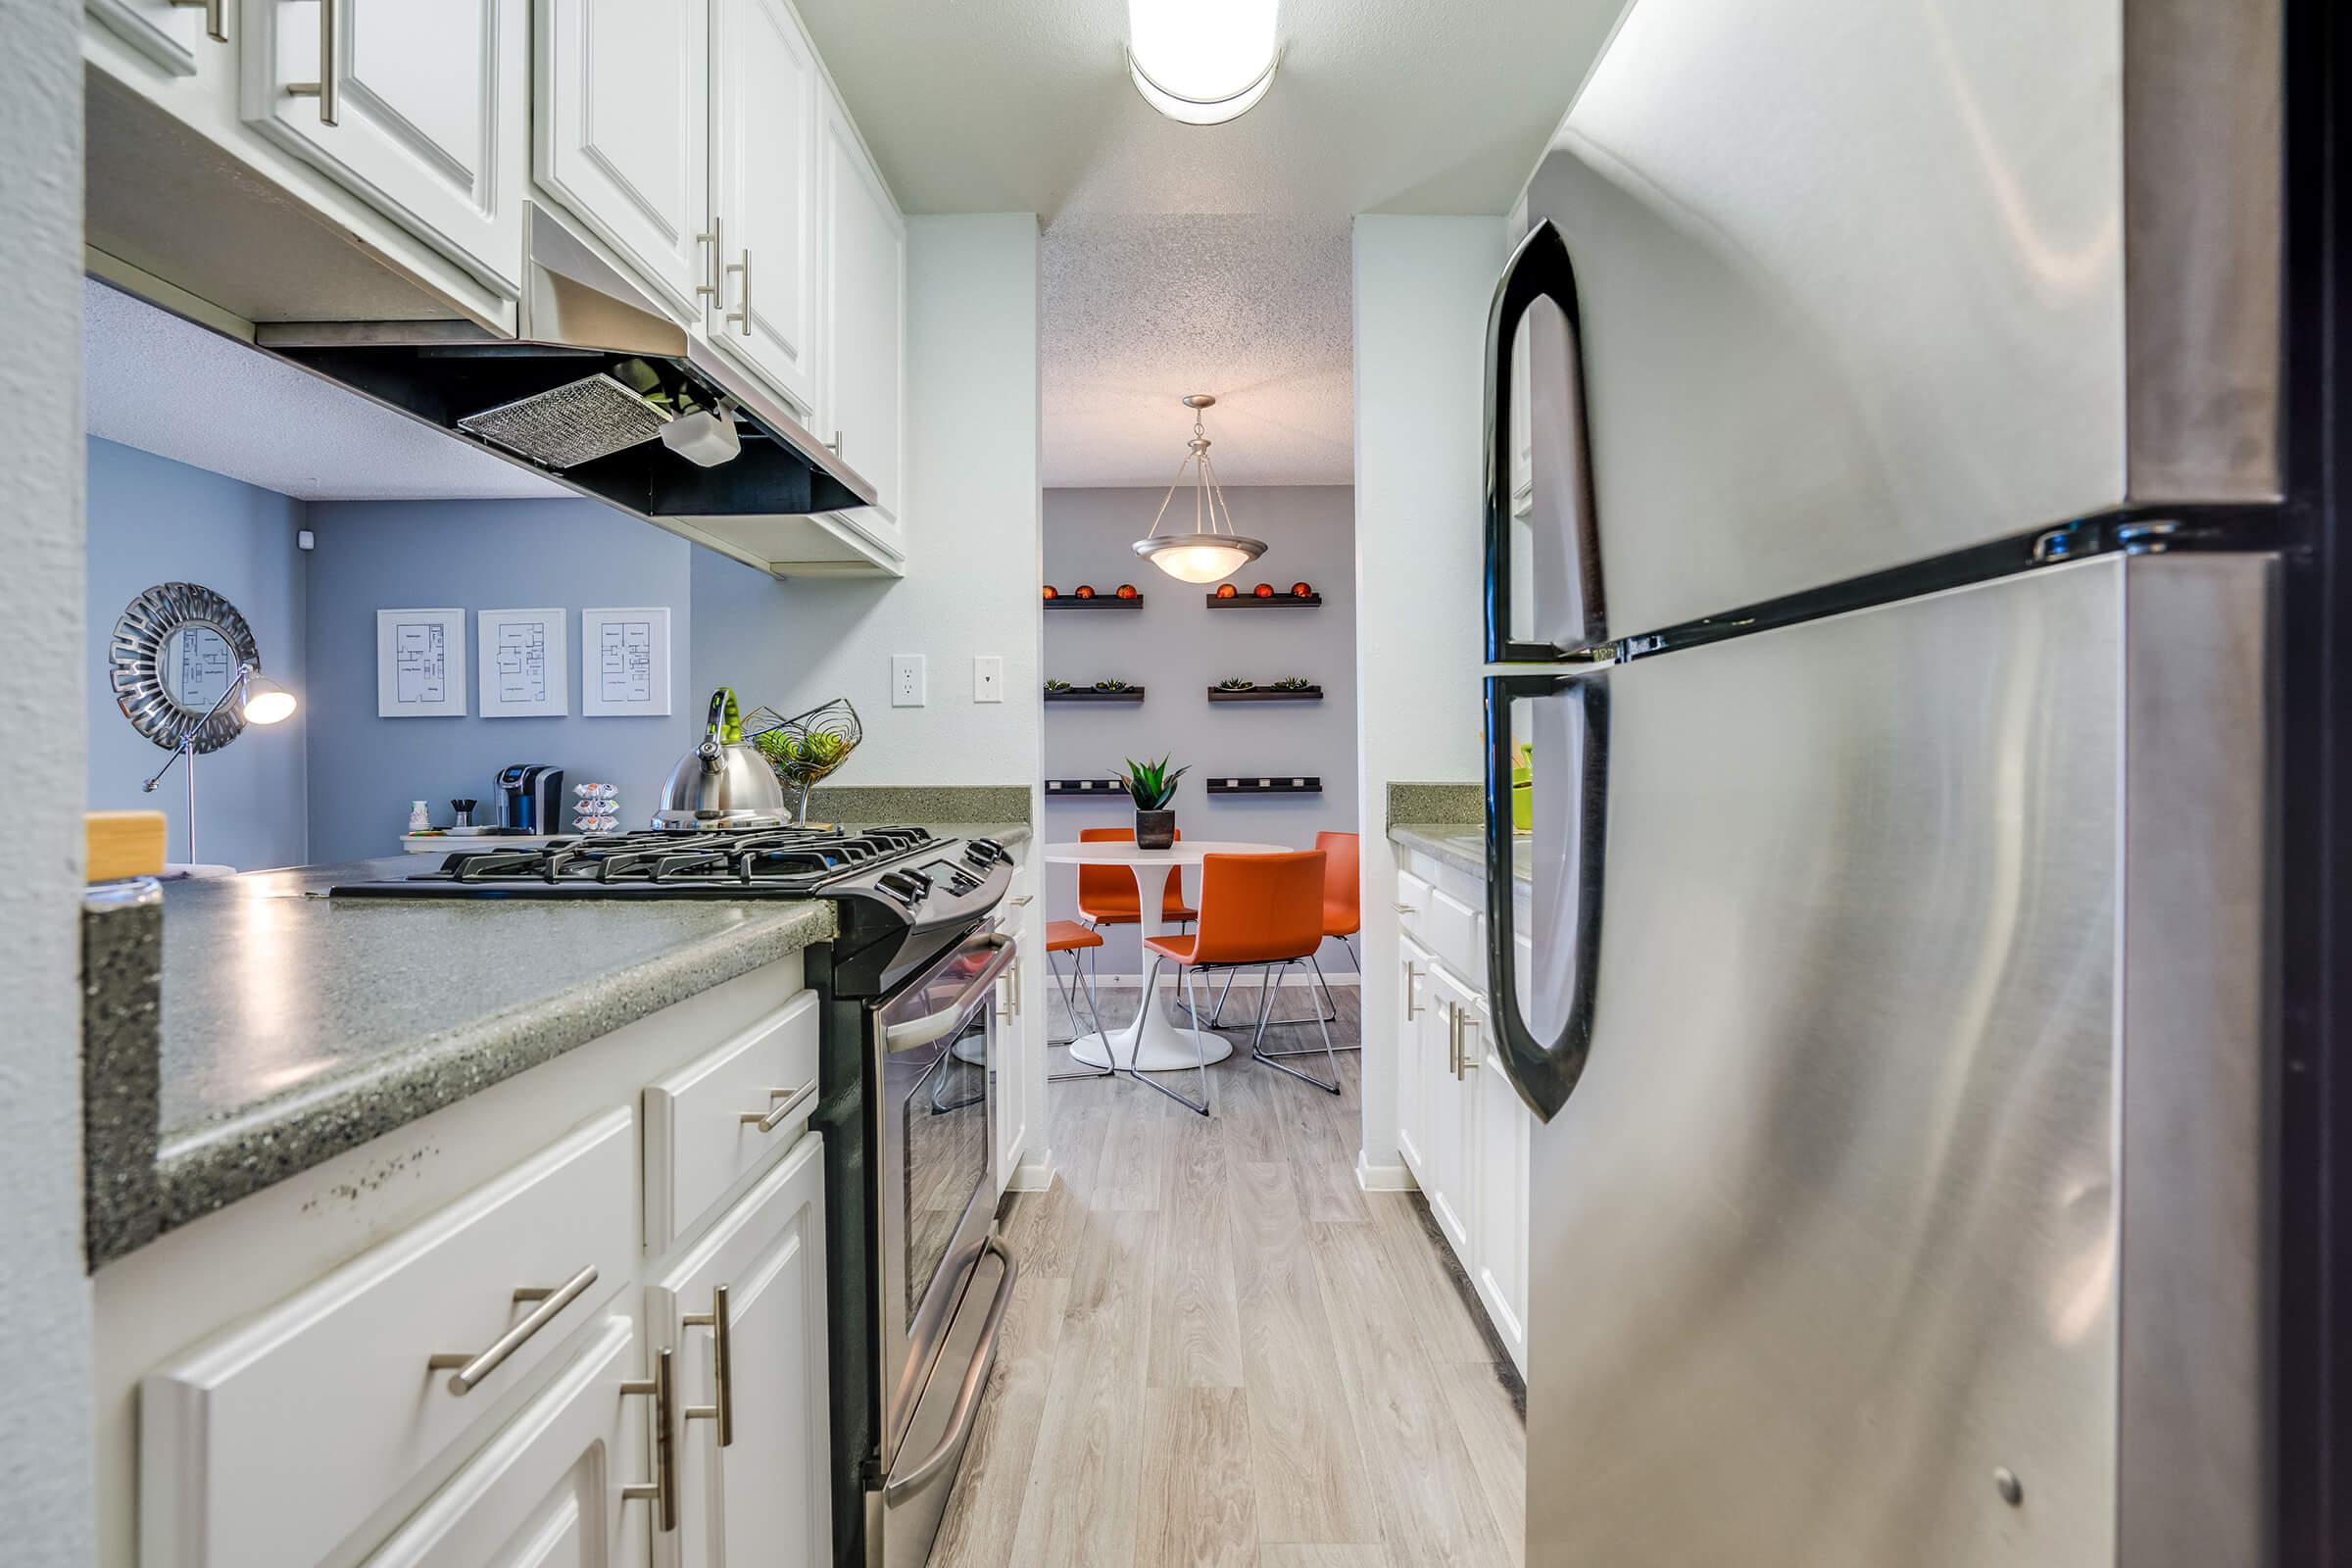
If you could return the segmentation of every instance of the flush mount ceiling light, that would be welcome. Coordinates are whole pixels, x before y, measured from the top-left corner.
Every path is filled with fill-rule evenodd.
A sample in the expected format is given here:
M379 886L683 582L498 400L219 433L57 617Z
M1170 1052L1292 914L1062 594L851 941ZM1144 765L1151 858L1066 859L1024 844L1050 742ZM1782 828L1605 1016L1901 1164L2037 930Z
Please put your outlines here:
M1263 98L1274 81L1280 53L1276 37L1278 0L1129 0L1131 76L1142 97L1163 116L1186 124L1213 125L1237 119Z
M1132 546L1135 552L1177 580L1205 584L1225 578L1265 553L1265 542L1237 534L1208 456L1209 442L1204 433L1200 411L1216 404L1213 395L1194 394L1181 399L1184 406L1195 411L1192 439L1149 535ZM1183 483L1188 466L1195 471L1196 531L1160 536L1158 529Z

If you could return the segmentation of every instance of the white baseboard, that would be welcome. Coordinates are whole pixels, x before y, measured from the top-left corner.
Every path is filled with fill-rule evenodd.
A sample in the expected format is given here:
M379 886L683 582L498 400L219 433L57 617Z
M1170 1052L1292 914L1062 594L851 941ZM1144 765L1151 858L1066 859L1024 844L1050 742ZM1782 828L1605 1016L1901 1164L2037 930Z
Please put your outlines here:
M1055 1174L1052 1151L1048 1149L1033 1154L1024 1153L1017 1161L1008 1183L1008 1190L1019 1192L1050 1192Z
M1408 1167L1402 1163L1376 1165L1368 1164L1360 1150L1354 1169L1360 1190L1367 1192L1409 1192L1417 1190L1417 1184L1413 1179Z

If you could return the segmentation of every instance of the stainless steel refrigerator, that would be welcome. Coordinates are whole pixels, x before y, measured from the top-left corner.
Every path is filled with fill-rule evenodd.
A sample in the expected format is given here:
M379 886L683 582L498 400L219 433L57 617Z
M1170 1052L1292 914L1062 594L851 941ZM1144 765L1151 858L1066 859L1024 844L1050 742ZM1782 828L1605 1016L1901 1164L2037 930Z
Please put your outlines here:
M2279 15L2271 0L1633 0L1530 189L1528 232L1497 288L1490 349L1487 951L1498 1051L1533 1112L1527 1554L1531 1568L2187 1567L2263 1561L2270 1475L2266 1320L2278 562L2260 547L2280 488Z

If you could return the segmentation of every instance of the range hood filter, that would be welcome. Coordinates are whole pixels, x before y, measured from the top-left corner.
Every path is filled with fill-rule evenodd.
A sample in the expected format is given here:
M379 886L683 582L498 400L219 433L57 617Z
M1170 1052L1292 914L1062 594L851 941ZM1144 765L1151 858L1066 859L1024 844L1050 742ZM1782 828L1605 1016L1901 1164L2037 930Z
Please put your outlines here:
M566 469L654 439L671 416L608 374L598 373L457 419L460 429L552 468Z

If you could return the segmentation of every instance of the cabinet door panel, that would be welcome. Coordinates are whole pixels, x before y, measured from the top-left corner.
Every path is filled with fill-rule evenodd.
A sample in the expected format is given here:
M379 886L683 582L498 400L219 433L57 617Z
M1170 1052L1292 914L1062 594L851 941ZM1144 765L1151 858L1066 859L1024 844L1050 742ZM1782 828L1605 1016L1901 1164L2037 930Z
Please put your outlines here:
M513 296L520 270L528 93L527 10L501 0L256 0L246 6L240 113L249 123L433 243L487 283ZM332 28L325 59L320 48L321 23Z
M171 75L193 75L199 68L198 49L204 45L203 10L173 5L169 0L85 0L86 11Z
M815 137L819 78L814 56L788 8L777 0L714 0L712 20L714 211L720 222L722 274L709 329L713 340L743 359L804 411L813 405Z
M818 417L843 461L873 484L880 505L848 520L899 548L902 461L903 324L906 237L904 221L840 106L828 97L822 139L820 184L823 192L824 394Z
M1419 1021L1424 1034L1421 1091L1427 1101L1427 1144L1423 1190L1441 1229L1466 1267L1473 1256L1465 1161L1471 1134L1467 1116L1473 1102L1468 1086L1457 1077L1453 1067L1453 1033L1474 1004L1474 999L1450 974L1436 968L1428 988L1430 1004Z
M638 1377L635 1327L627 1317L612 1317L571 1366L399 1530L367 1563L366 1568L612 1568L645 1560L652 1508L647 1502L621 1500L620 1487L651 1478L646 1441L651 1401L620 1396L619 1384Z
M1398 1139L1400 1152L1416 1180L1426 1188L1429 1182L1429 1137L1432 1106L1428 1098L1430 1071L1424 1055L1430 1040L1426 1020L1436 1007L1429 954L1410 939L1400 939L1399 1002L1394 1024L1398 1045Z
M708 0L671 0L653 6L641 0L539 0L539 94L535 157L538 181L575 216L629 259L685 321L699 320L704 307L696 287L709 282L716 262L709 244L710 39Z
M649 1295L648 1341L676 1349L682 1404L714 1409L721 1399L714 1329L685 1324L685 1316L713 1313L720 1286L725 1288L729 1349L726 1399L732 1413L732 1443L721 1446L715 1418L686 1421L680 1458L680 1529L656 1541L656 1568L709 1568L755 1563L766 1568L822 1568L831 1550L821 1138L808 1133L779 1166L713 1226L710 1234Z
M1470 1122L1476 1133L1472 1151L1475 1220L1473 1281L1490 1318L1523 1374L1526 1368L1527 1325L1529 1161L1533 1116L1518 1098L1500 1058L1494 1051L1485 1007L1470 1014L1468 1048L1479 1064L1469 1084L1476 1102Z

